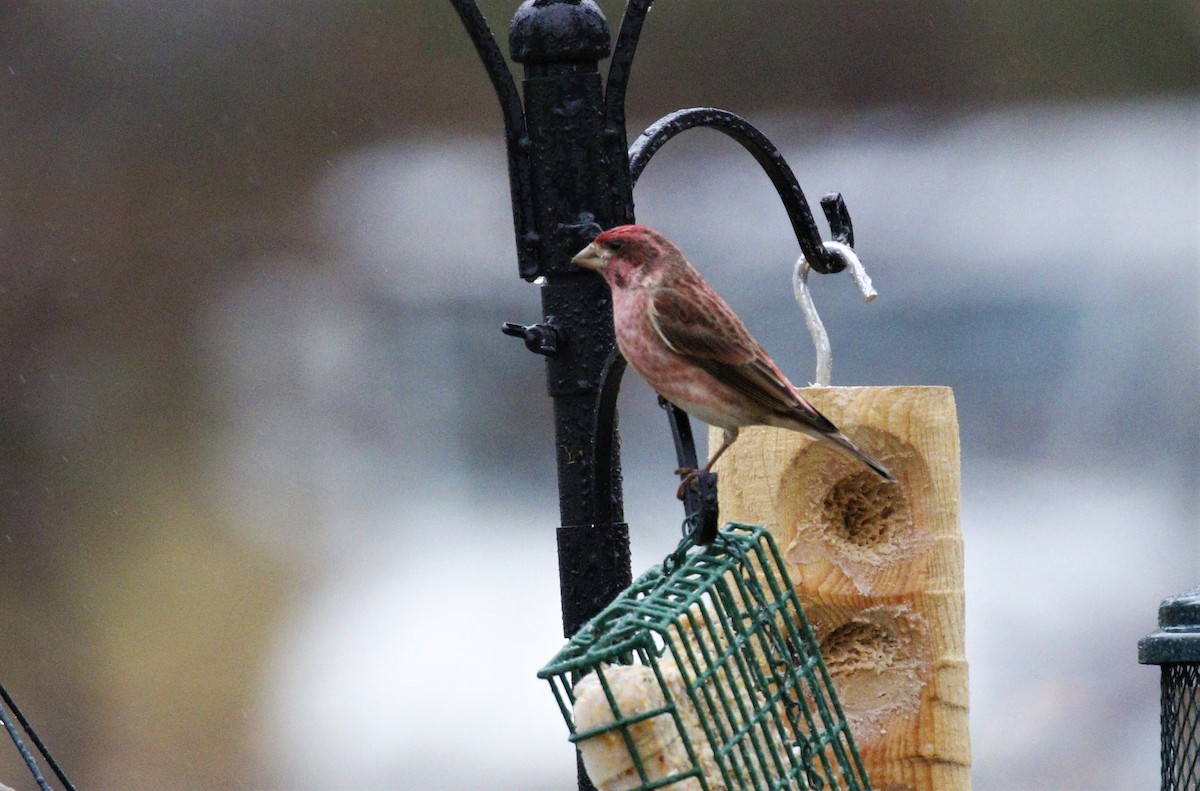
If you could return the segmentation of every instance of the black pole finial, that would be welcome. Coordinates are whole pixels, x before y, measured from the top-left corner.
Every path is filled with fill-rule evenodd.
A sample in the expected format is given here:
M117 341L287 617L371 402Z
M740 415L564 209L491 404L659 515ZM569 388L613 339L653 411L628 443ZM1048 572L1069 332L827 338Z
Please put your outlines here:
M524 64L562 62L595 62L608 57L610 50L610 34L605 16L592 0L527 0L518 9L510 24L510 55L515 62Z

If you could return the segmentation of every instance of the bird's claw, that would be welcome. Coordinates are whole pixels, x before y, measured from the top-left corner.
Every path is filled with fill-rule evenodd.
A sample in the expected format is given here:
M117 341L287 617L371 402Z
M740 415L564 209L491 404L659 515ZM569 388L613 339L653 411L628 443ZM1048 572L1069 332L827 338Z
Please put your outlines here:
M698 470L694 468L684 467L680 467L675 470L675 474L683 476L676 493L677 499L681 501L685 499L685 494L688 489L695 485L698 479Z

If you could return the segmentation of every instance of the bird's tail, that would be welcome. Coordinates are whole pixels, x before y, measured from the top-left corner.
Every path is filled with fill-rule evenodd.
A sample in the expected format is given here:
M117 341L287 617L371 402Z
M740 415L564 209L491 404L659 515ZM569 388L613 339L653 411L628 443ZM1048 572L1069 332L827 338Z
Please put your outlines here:
M821 438L826 440L840 448L849 454L860 460L889 482L895 482L896 478L885 466L863 450L840 430L833 428L833 430L821 433Z

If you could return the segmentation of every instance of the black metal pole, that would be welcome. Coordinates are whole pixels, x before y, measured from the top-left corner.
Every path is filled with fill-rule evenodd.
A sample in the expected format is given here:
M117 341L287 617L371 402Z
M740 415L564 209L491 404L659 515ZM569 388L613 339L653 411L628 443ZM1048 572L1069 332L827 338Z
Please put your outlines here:
M623 118L609 118L598 63L610 55L611 39L607 22L593 0L525 0L510 24L510 55L524 66L523 93L519 93L493 35L474 0L451 0L478 52L499 98L505 124L520 276L542 285L543 322L528 327L506 322L504 333L524 338L528 348L547 357L548 392L554 401L557 472L561 523L558 540L564 631L569 638L631 582L628 533L623 514L615 399L625 363L616 352L610 293L600 277L571 265L570 258L604 228L632 220L631 183ZM629 53L622 61L626 75L647 0L639 0L637 22L621 32Z
M548 390L554 401L560 516L558 543L565 635L572 635L631 582L628 529L623 521L618 441L609 442L607 458L598 458L596 436L602 378L615 349L610 292L602 279L571 264L569 259L603 228L616 224L614 195L625 196L630 191L627 158L608 138L599 61L609 55L610 31L600 10L589 0L528 0L517 11L510 28L511 57L524 66L523 101L527 138L517 144L528 149L533 212L532 247L542 285L543 320L559 339L555 355L548 355ZM608 479L604 487L596 487L597 472Z
M602 279L571 264L569 259L603 228L618 224L612 209L626 203L631 188L624 145L614 146L604 112L604 92L597 64L610 53L610 32L603 16L593 2L527 0L514 16L510 30L510 55L524 66L523 99L527 138L516 143L527 149L534 227L526 232L542 282L543 320L557 340L555 353L547 356L548 389L554 404L560 523L557 536L564 635L571 636L632 582L628 528L624 521L615 406L600 397L607 377L620 377L623 365L612 366L615 350L610 291ZM594 788L577 758L577 786L584 791Z
M776 147L746 120L726 111L703 107L676 112L654 125L627 151L624 99L642 26L653 0L627 0L614 50L607 21L593 0L524 0L510 24L510 56L525 67L521 93L475 0L450 0L471 38L495 88L505 120L519 275L542 285L543 321L535 325L503 324L504 333L523 338L528 349L547 357L548 391L554 402L558 489L561 523L557 534L564 633L569 638L632 582L628 530L624 522L616 399L626 362L616 351L610 291L600 276L571 265L570 259L603 229L634 222L633 185L653 153L678 133L700 126L718 129L741 143L768 173L779 192L803 251L817 272L836 272L845 265L825 249L799 184ZM717 523L716 474L706 473L685 496L685 524L702 544L712 540ZM681 467L697 466L687 415L672 405L668 411ZM849 216L839 198L823 205L837 239L853 244ZM612 54L605 85L598 64ZM580 766L579 788L593 788Z

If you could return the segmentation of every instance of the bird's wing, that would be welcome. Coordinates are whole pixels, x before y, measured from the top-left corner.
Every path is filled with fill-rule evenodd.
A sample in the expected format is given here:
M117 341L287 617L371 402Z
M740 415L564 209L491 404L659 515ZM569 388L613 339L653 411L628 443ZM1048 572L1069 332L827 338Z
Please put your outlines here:
M658 288L649 300L648 311L651 325L669 347L719 380L748 398L767 413L796 415L820 431L835 430L831 423L801 399L727 304L704 283L696 287L689 283L686 300L676 289L665 287Z

